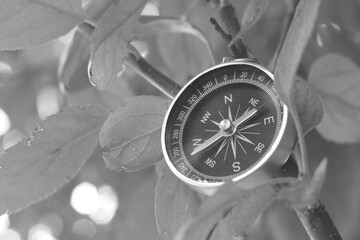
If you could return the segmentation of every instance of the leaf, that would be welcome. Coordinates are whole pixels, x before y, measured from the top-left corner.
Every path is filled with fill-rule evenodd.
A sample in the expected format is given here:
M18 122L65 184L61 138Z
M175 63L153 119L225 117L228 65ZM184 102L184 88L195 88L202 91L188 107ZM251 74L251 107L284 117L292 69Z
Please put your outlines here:
M160 172L155 192L155 213L157 226L161 239L174 239L175 234L177 233L179 229L191 215L194 210L198 208L200 201L196 192L190 188L176 177L164 163Z
M156 41L157 46L161 58L166 67L167 73L170 76L180 85L184 85L188 80L196 75L203 70L208 68L213 65L211 56L207 57L210 49L196 36L187 34L181 34L174 32L175 33L164 35L159 35ZM160 16L166 16L183 20L194 26L202 32L211 46L215 49L223 43L223 41L217 32L213 30L213 25L209 23L209 17L213 15L215 9L211 8L210 4L205 1L196 1L188 0L182 1L172 0L162 1L159 7Z
M229 45L233 45L236 41L239 41L242 37L242 35L246 32L254 25L260 20L266 9L270 0L251 0L247 5L241 20L241 28L239 32L235 35Z
M209 240L220 240L218 239L225 240L230 240L234 239L239 240L243 240L240 238L234 238L231 227L231 221L230 214L229 214L219 221L211 233Z
M321 135L327 140L339 143L354 143L360 141L360 80L360 70L358 66L348 58L338 54L328 54L315 61L310 70L309 75L309 81L311 85L320 95L324 108L325 113L323 121L316 128Z
M62 54L61 59L59 63L58 70L58 78L60 82L65 88L68 91L74 91L84 88L90 84L87 77L87 64L89 60L90 56L90 42L88 38L84 36L81 29L77 29L72 40L70 44L65 47Z
M292 21L275 65L274 73L276 81L275 84L280 95L287 104L291 106L292 98L294 95L294 89L295 75L302 57L303 52L312 33L316 21L318 10L321 0L301 0L298 4Z
M321 101L317 93L311 88L307 82L301 79L297 78L295 84L296 92L295 101L296 107L302 127L304 134L306 134L310 131L321 122L324 113Z
M86 15L95 20L99 20L102 15L116 0L100 0L102 1L96 0L91 0L84 8Z
M31 135L7 150L0 158L0 215L6 212L12 213L18 211L43 199L54 193L62 186L68 182L79 172L85 162L88 160L98 143L98 132L108 113L101 108L94 106L88 106L83 108L73 107L65 108L63 111L49 117L39 125Z
M105 122L101 130L100 137L100 144L104 149L103 157L108 167L116 171L134 171L152 165L163 158L160 142L160 136L162 123L168 106L168 101L162 98L153 96L134 97L129 99L114 112L109 117Z
M200 40L206 48L210 58L212 65L215 65L215 60L212 51L211 47L206 37L199 28L195 27L191 23L184 20L167 17L155 16L143 16L138 20L145 23L139 28L138 36L154 34L155 33L161 35L158 37L163 38L169 34L186 34L190 36L194 37L194 39Z
M133 39L132 30L134 26L137 22L137 18L147 1L148 0L120 0L112 4L106 12L102 15L96 28L92 36L91 55L91 60L89 63L89 71L90 81L101 90L105 90L123 68L122 61L129 54L128 46Z
M210 197L204 202L200 206L196 211L193 211L192 215L182 227L176 235L175 240L189 240L193 239L202 240L207 238L216 225L232 207L234 207L240 198L245 198L249 195L247 191L239 188L232 182L228 182L221 187L214 196Z
M245 238L253 225L257 219L268 206L276 199L276 194L272 186L266 184L255 188L250 191L248 197L243 199L232 209L231 214L231 228L235 238L238 239Z
M21 49L42 44L57 38L67 33L78 24L84 21L87 18L83 12L81 0L72 0L74 1L65 0L1 0L0 19L0 50L10 50Z

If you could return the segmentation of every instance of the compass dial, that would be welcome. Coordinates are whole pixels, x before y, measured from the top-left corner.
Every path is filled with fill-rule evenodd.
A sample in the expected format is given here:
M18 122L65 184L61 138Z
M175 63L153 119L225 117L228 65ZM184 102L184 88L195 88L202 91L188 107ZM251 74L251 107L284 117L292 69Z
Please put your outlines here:
M275 89L271 73L255 63L232 62L219 65L198 75L186 85L174 100L166 116L162 133L162 143L166 161L175 174L187 182L208 183L223 182L227 179L239 179L253 171L267 160L277 147L284 127L284 113L287 114L286 106L280 101Z

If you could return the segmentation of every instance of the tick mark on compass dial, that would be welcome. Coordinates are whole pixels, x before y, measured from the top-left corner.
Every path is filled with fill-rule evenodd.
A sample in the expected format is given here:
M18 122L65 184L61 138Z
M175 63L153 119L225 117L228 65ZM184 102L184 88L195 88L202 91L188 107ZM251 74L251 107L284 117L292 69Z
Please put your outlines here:
M254 67L250 66L239 68L231 66L205 74L189 85L177 99L168 118L167 139L170 159L179 172L195 180L214 181L223 181L228 178L232 178L240 175L252 168L264 158L271 149L278 135L282 119L282 105L274 88L272 79L268 76ZM227 76L236 76L229 80Z

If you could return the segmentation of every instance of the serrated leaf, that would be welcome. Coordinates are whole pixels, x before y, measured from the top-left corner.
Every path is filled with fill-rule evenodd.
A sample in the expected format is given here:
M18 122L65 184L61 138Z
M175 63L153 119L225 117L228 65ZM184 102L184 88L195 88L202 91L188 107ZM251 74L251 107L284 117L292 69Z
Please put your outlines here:
M328 54L316 60L310 70L309 75L309 81L311 85L320 95L324 108L325 113L323 121L316 128L318 131L325 139L339 143L354 143L360 140L360 80L360 68L353 62L344 56L337 54Z
M75 91L84 88L90 84L87 78L87 64L89 60L90 56L90 42L89 38L85 37L81 31L83 30L78 29L75 33L72 40L70 44L66 46L63 52L58 68L58 78L62 85L69 91Z
M12 213L20 210L45 198L52 194L76 175L87 160L88 160L98 143L98 134L107 114L103 109L95 106L88 106L84 108L69 107L58 113L49 117L39 125L31 135L7 150L0 156L0 215L6 212Z
M123 68L122 60L129 54L128 46L133 38L132 30L137 21L137 18L147 1L148 0L120 0L112 4L106 12L102 15L96 28L92 36L91 55L91 60L89 63L89 71L90 81L101 90L106 89L112 81L116 78L118 74Z
M295 99L295 103L304 134L306 134L310 131L320 123L323 117L324 111L318 94L311 88L307 82L301 79L297 78L295 84L296 94Z
M247 31L260 20L266 9L270 0L251 0L247 5L241 20L241 28L239 32L235 35L230 43L230 45L234 44L235 42L240 40L241 39L243 34Z
M157 227L162 240L173 239L180 228L191 215L193 211L199 206L200 202L197 193L176 177L164 163L160 171L155 193L155 212Z
M114 112L109 117L105 122L101 130L100 137L100 144L104 149L103 157L108 167L116 171L134 171L152 165L163 158L160 142L160 136L162 123L168 106L168 101L162 98L153 96L140 96L129 99Z
M292 101L293 103L295 76L304 50L312 34L317 17L317 15L321 0L301 0L298 4L292 21L275 65L274 73L276 81L275 84L280 95L287 104L291 106Z
M1 0L0 19L0 50L13 50L26 48L44 43L60 37L68 32L78 24L84 21L86 18L82 8L82 0L26 0Z

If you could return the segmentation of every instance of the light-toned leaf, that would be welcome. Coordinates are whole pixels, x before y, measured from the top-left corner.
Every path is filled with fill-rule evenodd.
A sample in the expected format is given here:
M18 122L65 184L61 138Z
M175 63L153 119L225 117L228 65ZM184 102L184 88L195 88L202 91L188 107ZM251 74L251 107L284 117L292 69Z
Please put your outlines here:
M200 204L200 200L198 197L197 193L176 177L164 163L163 163L160 171L155 193L155 213L157 226L161 239L167 240L168 239L174 239L175 235L191 215L194 210L197 209Z
M104 149L103 157L108 167L116 171L134 171L152 165L163 158L160 142L161 127L169 102L163 98L152 96L140 96L129 99L114 112L109 117L105 122L101 130L100 137L100 144Z
M203 70L213 65L211 57L208 57L209 49L199 38L193 35L185 34L175 33L163 35L163 34L158 36L156 44L161 58L166 67L166 73L180 85L182 85L187 82L190 78L196 75ZM214 49L221 44L223 44L223 41L218 33L213 29L213 25L208 22L209 17L212 16L214 11L206 1L195 1L191 0L179 1L170 0L162 2L159 7L160 16L168 16L168 17L181 19L202 30L202 31L210 45Z
M321 101L318 94L309 85L309 83L297 77L295 84L296 94L295 99L295 103L304 134L306 134L310 131L320 123L323 117L324 113Z
M325 113L323 121L317 127L318 132L327 140L339 143L353 143L360 140L360 69L356 64L349 59L339 54L328 54L318 59L313 65L310 70L309 77L309 81L311 85L320 95L324 108Z
M86 18L82 8L82 0L1 0L0 3L0 50L10 50L26 48L44 43L60 37L68 32L78 24L84 21Z
M92 19L97 20L99 20L102 15L116 0L100 0L102 1L96 0L91 0L91 1L87 3L84 7L84 10L87 16L88 16Z
M292 21L275 65L274 73L276 81L275 84L280 95L287 104L291 106L293 100L295 89L294 85L295 81L295 76L305 48L309 39L312 34L317 17L317 15L321 0L301 0L298 4Z
M240 40L245 32L247 31L255 24L260 20L266 9L270 0L251 0L247 5L242 16L241 23L241 28L239 32L235 35L230 43L230 45L234 44L235 42Z
M92 36L93 42L91 46L91 60L89 63L89 71L90 81L101 90L106 89L112 81L116 78L118 74L123 68L122 60L129 54L128 46L133 38L132 30L137 21L137 19L147 1L148 0L134 0L130 1L126 0L120 0L112 4L106 12L102 16Z
M77 174L85 162L88 160L98 143L98 134L107 114L103 109L95 106L88 106L84 108L69 107L58 113L49 117L37 127L31 135L7 150L0 156L0 215L8 211L10 213L18 211L47 197L55 192L62 186L68 182Z
M170 34L186 34L190 36L194 37L194 41L200 40L206 48L210 58L212 65L215 65L215 60L212 51L211 47L205 35L201 31L201 30L191 24L191 23L184 20L169 17L151 16L143 16L138 20L145 23L136 31L139 31L138 36L154 34L158 34L160 38L165 38Z
M58 70L58 79L67 91L72 91L84 88L90 84L87 78L87 64L89 60L90 56L90 40L78 29L75 33L71 42L68 46L67 44L63 52L59 63Z

